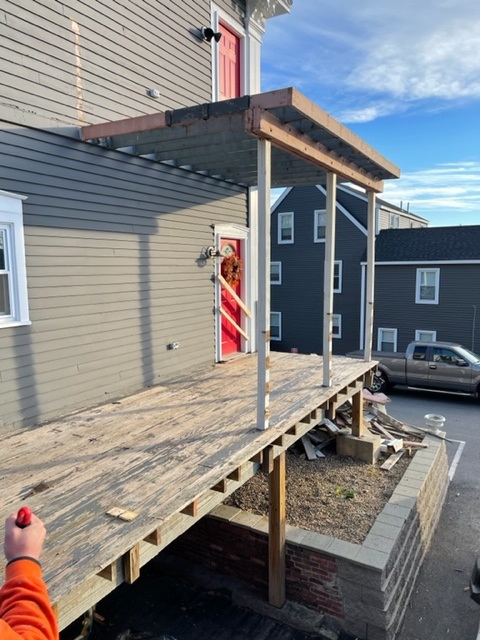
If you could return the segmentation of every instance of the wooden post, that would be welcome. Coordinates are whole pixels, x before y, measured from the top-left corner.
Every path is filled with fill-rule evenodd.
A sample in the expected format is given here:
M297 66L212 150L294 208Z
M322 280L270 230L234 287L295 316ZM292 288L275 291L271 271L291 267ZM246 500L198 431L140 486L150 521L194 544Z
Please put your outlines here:
M376 193L373 191L368 191L368 228L367 251L367 281L366 290L365 325L364 356L364 361L372 361L372 356L373 329L374 307L374 275L375 253L375 237L376 205Z
M352 396L352 435L358 437L363 435L367 433L366 429L364 425L363 406L363 391L361 390Z
M259 139L257 143L258 147L258 273L258 303L257 324L258 330L257 345L258 353L257 376L257 429L264 430L269 428L270 374L270 224L271 147L270 141L265 139Z
M335 242L336 204L336 174L332 173L327 173L326 206L326 231L324 277L323 328L323 386L327 387L331 387L332 351L332 331L333 297L334 259Z
M274 467L269 476L269 604L281 608L285 602L285 566L286 562L285 533L286 508L285 503L285 465L286 457L284 451L274 461Z

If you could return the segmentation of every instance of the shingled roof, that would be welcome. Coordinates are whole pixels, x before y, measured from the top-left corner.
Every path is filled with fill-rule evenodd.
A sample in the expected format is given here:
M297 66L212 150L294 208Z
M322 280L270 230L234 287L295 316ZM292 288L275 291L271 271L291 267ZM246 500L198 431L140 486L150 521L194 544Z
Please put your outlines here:
M480 225L468 225L468 226L434 227L403 229L390 229L382 230L377 237L375 249L376 263L387 262L415 262L480 260Z

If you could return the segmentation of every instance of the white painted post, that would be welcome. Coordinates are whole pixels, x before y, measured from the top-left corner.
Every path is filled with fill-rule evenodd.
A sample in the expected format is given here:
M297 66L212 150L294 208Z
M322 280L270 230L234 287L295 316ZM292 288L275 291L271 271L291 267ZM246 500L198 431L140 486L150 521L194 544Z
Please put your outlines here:
M375 224L376 202L376 193L373 191L368 191L368 228L367 251L367 282L366 289L367 297L365 311L365 329L364 352L364 361L372 361L372 356L373 327L374 311L374 276L375 254Z
M326 231L324 275L324 311L323 334L323 386L330 387L332 383L332 331L333 297L334 261L335 243L336 211L336 174L332 173L327 173L326 198Z
M258 173L258 304L257 325L258 329L257 338L258 357L257 372L257 429L264 430L269 427L270 373L270 202L271 180L271 144L269 140L259 139L257 143L258 151L257 169Z

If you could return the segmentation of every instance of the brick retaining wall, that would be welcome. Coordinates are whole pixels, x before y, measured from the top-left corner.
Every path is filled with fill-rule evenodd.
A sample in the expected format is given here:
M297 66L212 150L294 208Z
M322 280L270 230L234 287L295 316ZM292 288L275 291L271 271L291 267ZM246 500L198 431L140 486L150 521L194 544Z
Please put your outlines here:
M333 624L363 640L393 640L399 628L420 567L436 527L448 485L448 472L445 444L439 439L428 436L425 440L429 445L428 449L418 451L397 487L362 544L355 544L287 525L286 590L287 599L326 614ZM268 581L268 519L222 505L172 544L172 552L255 586L266 598Z

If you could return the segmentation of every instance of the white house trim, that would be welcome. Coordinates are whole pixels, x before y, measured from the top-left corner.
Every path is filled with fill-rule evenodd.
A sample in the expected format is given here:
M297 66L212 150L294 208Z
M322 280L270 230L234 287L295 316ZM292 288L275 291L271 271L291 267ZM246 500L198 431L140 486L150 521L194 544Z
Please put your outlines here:
M400 261L396 262L392 261L386 262L375 262L375 266L395 266L399 265L401 266L412 265L410 266L419 265L455 265L476 264L480 264L480 260L444 260L432 261L418 260L413 261ZM366 264L364 261L360 264Z
M293 187L289 187L284 190L284 191L278 198L274 204L271 208L271 213L274 213L275 211L281 203L293 189Z

